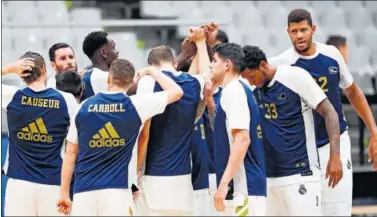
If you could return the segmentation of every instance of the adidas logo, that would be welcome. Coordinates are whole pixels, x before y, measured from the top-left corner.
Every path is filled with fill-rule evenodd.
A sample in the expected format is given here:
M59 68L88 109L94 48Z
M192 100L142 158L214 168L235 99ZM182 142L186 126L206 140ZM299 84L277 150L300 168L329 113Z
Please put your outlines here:
M99 130L97 134L94 135L92 140L90 140L89 145L92 148L112 147L114 147L125 146L125 140L121 138L111 123L112 122L107 122L104 127Z
M48 135L48 132L42 118L40 117L41 118L37 118L34 122L30 123L27 127L22 128L20 132L17 133L17 135L18 139L23 140L36 142L40 142L51 143L52 141L52 136Z

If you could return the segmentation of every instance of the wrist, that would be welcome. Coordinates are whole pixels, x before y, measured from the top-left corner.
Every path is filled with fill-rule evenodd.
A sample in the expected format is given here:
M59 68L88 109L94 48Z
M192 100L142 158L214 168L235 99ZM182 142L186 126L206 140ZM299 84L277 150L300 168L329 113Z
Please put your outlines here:
M61 189L60 194L60 196L66 198L67 196L68 198L70 194L69 193L69 189Z
M196 46L206 46L206 39L205 38L200 40L199 40L195 42Z
M2 67L1 70L1 74L3 75L8 74L10 70L9 69L6 65L5 67Z

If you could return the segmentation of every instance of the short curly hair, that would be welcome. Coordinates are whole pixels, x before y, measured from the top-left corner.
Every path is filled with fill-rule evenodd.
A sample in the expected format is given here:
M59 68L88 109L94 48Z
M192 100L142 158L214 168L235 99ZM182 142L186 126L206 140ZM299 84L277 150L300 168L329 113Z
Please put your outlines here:
M229 59L233 64L233 70L234 70L239 73L243 71L245 66L244 61L244 54L241 46L235 43L223 43L215 46L214 45L213 51L218 54L221 58L225 59Z
M242 48L245 56L245 67L249 69L258 69L259 66L261 61L263 60L263 61L267 62L267 59L265 53L257 46L253 46L247 45Z
M295 9L290 12L288 16L288 28L290 23L298 23L306 20L311 27L313 25L311 14L308 10L298 8L300 9Z
M37 80L42 74L42 68L45 68L46 66L44 58L39 53L28 51L19 58L22 59L29 58L33 59L34 65L34 66L31 71L24 71L24 73L30 73L30 75L25 77L22 77L23 81L27 84L29 84Z
M108 37L108 33L101 31L95 31L90 33L84 38L82 49L83 47L83 52L90 58L92 58L95 52L95 51L108 42L107 35Z

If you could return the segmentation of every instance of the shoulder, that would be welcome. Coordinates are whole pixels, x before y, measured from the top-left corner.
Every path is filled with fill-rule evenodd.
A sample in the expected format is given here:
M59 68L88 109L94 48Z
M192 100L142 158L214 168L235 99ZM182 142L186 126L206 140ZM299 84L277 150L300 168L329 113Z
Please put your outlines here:
M339 60L339 58L342 58L340 51L334 46L333 45L329 45L317 42L316 41L317 48L319 52L321 54L336 60Z
M297 92L299 87L300 89L302 85L306 85L306 84L311 81L315 82L314 81L311 75L305 70L299 67L293 66L279 66L277 71L276 74L276 80L285 86L296 92Z
M221 95L222 93L221 100L224 101L224 100L226 101L241 100L245 96L245 91L242 85L239 80L235 80L237 81L233 81L230 83L224 88L223 89Z
M295 63L299 58L299 56L295 51L293 47L292 47L287 50L276 56L270 57L268 57L268 63L275 66L282 65L291 65Z

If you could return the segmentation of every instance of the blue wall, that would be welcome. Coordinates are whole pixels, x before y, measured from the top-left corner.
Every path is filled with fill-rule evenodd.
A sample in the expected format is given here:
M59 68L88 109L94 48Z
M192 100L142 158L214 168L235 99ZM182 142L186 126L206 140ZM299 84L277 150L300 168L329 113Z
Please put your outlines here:
M8 140L7 136L2 136L1 139L1 168L3 168L5 162L7 146L8 144ZM7 179L4 175L1 175L1 216L4 216L4 205L5 191L6 187Z

